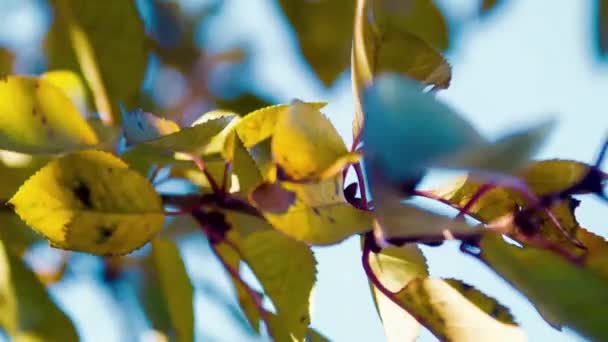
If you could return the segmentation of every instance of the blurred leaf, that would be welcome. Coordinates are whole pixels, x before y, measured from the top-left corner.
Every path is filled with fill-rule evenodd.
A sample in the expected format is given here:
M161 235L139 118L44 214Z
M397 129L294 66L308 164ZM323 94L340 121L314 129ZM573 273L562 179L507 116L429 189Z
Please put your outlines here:
M194 314L193 303L194 291L185 267L176 245L171 240L159 238L152 241L152 257L156 266L163 295L169 311L172 324L175 330L176 338L177 341L194 341Z
M245 93L233 98L217 99L216 102L219 109L232 111L241 115L245 115L254 111L257 109L266 107L271 106L271 103L261 97L258 96L251 93Z
M34 243L40 240L42 237L29 228L18 216L11 212L0 207L0 237L6 244L6 248L12 253L17 256L22 256L29 247Z
M506 243L499 234L486 233L481 241L481 259L525 295L534 303L548 313L560 323L573 329L588 338L595 340L604 340L608 338L608 333L605 328L606 304L608 300L608 277L571 262L557 254L553 252L528 246L522 248ZM602 262L606 263L605 255Z
M345 71L349 64L349 53L351 48L352 34L352 22L354 15L354 0L320 0L316 1L302 0L280 0L279 3L296 32L300 48L307 61L325 86L330 86L341 73Z
M518 176L523 179L533 192L540 196L561 191L570 187L581 181L587 174L590 168L587 164L571 160L565 160L553 159L551 160L535 161L518 172Z
M278 183L264 183L259 186L250 194L250 198L257 208L266 213L274 213L279 214L284 213L295 203L295 193L285 189Z
M27 153L45 153L62 152L93 145L98 143L97 136L68 97L61 90L48 81L39 78L23 76L10 76L0 82L0 148Z
M13 53L9 50L5 48L0 48L0 79L12 73L14 61L15 61L15 57Z
M144 78L148 59L149 44L145 35L145 30L134 1L112 0L101 2L94 2L75 0L52 0L51 4L54 12L55 19L46 39L46 46L50 68L80 70L92 91L97 110L101 115L119 121L118 101L122 101L129 107L134 107Z
M470 146L480 143L483 139L468 122L450 108L438 100L431 93L423 93L420 85L409 79L392 74L386 74L377 78L373 86L367 89L363 101L366 124L363 135L365 157L371 169L377 168L391 181L404 181L416 176L435 159L449 155Z
M441 279L425 278L418 278L409 282L396 296L404 308L420 319L431 332L441 340L462 341L480 340L505 341L526 341L525 332L513 324L506 324L494 318L509 316L508 310L503 307L491 298L463 283L452 280L445 281Z
M282 114L278 119L272 141L272 152L274 160L291 179L295 180L316 179L326 170L330 168L338 159L349 153L341 137L328 119L312 105L295 100L291 105L288 111Z
M33 176L23 185L10 201L21 218L35 230L47 238L54 247L103 255L112 254L126 254L144 245L162 228L164 221L163 209L160 197L149 182L139 174L129 169L124 162L108 153L96 151L86 151L68 155L52 161Z
M10 243L3 239L0 243L0 299L0 325L14 341L78 341L79 339L76 331L70 320L57 306L49 296L45 288L18 256L5 246Z
M377 181L373 191L376 210L376 217L379 223L383 238L391 241L397 244L402 244L406 242L429 241L440 241L449 236L459 236L476 234L480 233L478 229L469 225L462 219L453 219L449 217L431 212L410 204L402 203L400 195Z
M33 174L47 162L49 158L43 157L32 158L27 156L28 160L21 165L15 166L10 166L0 160L0 201L5 201L14 195L22 184Z
M289 105L281 104L262 108L248 114L240 120L238 124L235 128L245 147L249 148L269 138L274 134L277 121L281 117L286 113L287 113L290 107ZM309 103L317 109L320 109L325 106L325 103Z
M513 316L508 308L497 302L497 300L487 295L474 287L456 279L445 279L444 281L459 292L471 302L477 306L478 308L487 313L500 322L513 325L517 325Z
M66 96L70 99L82 115L88 115L87 95L85 86L78 74L68 70L52 70L54 71L49 71L41 75L40 78L45 80L51 83L55 86L63 91Z
M493 11L497 8L504 4L506 2L503 0L482 0L481 3L479 10L481 15L486 15Z
M371 230L372 226L372 217L371 213L357 209L348 204L344 197L341 174L333 178L317 183L299 183L281 182L280 184L285 190L295 193L295 201L285 213L263 212L264 216L272 225L276 229L298 240L315 245L328 245L337 243L353 235Z
M416 245L411 244L400 247L395 247L391 246L383 249L379 254L370 254L369 262L373 272L376 276L382 285L392 292L396 292L400 290L415 278L428 276L427 268L425 259L421 251ZM382 322L388 342L407 341L414 341L420 332L420 323L406 311L383 294L371 283L370 284L375 305Z
M141 109L137 109L132 111L127 111L123 108L121 108L122 118L122 127L127 144L132 145L141 143L159 138L176 132L180 130L179 126L173 121L158 117L151 113L145 112Z
M310 248L305 244L273 230L262 230L264 231L253 232L243 239L241 246L243 256L262 285L265 291L272 301L279 315L293 334L299 339L303 338L310 323L309 301L316 276L316 262Z
M600 57L604 57L608 52L608 0L597 0L596 5L597 6L594 10L594 14L595 18L594 23L595 39L595 43L597 51Z

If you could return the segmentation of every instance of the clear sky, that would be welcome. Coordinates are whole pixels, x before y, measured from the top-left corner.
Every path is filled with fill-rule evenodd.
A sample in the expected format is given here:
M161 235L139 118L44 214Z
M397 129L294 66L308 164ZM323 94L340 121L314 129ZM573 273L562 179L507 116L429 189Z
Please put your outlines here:
M467 117L484 133L492 137L551 116L559 119L559 126L538 156L544 158L570 158L588 162L593 160L602 140L608 132L608 115L605 110L608 100L608 64L601 64L595 59L591 37L591 1L553 0L512 0L485 20L472 22L463 27L448 58L453 66L454 75L451 87L439 96ZM326 90L313 78L302 57L297 55L295 38L271 0L228 0L225 13L211 26L216 49L248 41L254 52L250 77L255 84L273 95L279 103L294 99L330 101L325 111L349 144L353 107L349 76L346 72L331 89ZM367 284L359 262L359 241L352 238L336 247L315 249L319 267L313 318L313 326L336 341L384 341L382 328L373 307ZM533 307L507 284L478 262L460 254L454 244L437 249L425 248L433 275L464 279L507 304L529 335L530 340L573 341L578 339L575 334L557 332L544 323ZM77 320L86 341L117 340L122 339L112 331L118 326L111 319L116 313L103 304L112 300L107 292L100 292L94 279L81 277L76 281L63 282L52 291ZM244 337L238 328L228 332L230 320L217 303L205 296L205 289L200 289L196 299L200 336L202 341L231 340ZM226 281L215 276L219 270L217 263L210 263L208 250L201 251L201 243L189 241L183 249L194 284L210 281L226 288ZM608 231L601 213L608 209L592 198L585 200L579 211L579 221L585 226L607 237ZM5 28L16 22L25 26L41 17L19 12L22 17L14 16L10 21L0 15L0 40L27 39L28 32L20 32L17 37L9 37ZM444 0L442 4L456 13L466 15L471 6L463 5L466 1ZM0 14L3 8L31 2L21 0L0 0ZM85 258L83 267L95 267L95 263ZM420 340L435 340L425 331ZM182 0L193 5L197 0Z

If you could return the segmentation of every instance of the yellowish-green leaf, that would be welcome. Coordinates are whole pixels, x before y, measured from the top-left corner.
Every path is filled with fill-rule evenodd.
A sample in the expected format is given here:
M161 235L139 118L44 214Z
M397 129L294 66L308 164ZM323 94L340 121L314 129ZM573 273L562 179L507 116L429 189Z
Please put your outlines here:
M407 285L410 281L416 278L428 276L427 268L425 259L419 248L415 244L410 244L402 247L387 247L377 254L370 253L369 262L372 270L382 285L392 292L397 292ZM375 305L382 322L388 342L409 341L414 341L420 332L420 323L406 311L384 295L372 284L370 283L372 293Z
M76 107L82 115L88 114L87 96L86 89L79 75L69 70L52 70L41 75L41 79L48 81L63 91Z
M352 32L352 24L355 4L354 0L322 0L318 1L296 0L281 0L280 3L286 15L296 32L301 51L306 59L325 86L330 86L342 72L346 70L349 61L348 56L351 48Z
M63 152L97 144L98 140L94 130L90 127L74 105L64 92L48 81L36 77L16 76L10 76L0 82L0 148L27 153L50 153Z
M456 279L445 279L444 281L458 291L471 302L483 311L491 315L495 319L503 323L514 325L516 325L516 322L509 309L501 304L494 298L490 297L476 288L461 281Z
M296 183L284 182L280 183L283 188L295 194L295 201L285 213L279 213L263 212L264 216L272 225L276 229L296 239L315 245L328 245L337 243L353 235L372 230L372 213L357 209L346 202L343 192L341 174L333 178L316 183Z
M248 114L239 121L235 128L238 134L246 148L250 148L269 138L274 134L277 121L281 117L288 111L290 107L289 105L281 104L262 108ZM324 107L326 103L309 103L318 110Z
M34 342L57 341L75 342L79 340L76 330L67 316L60 310L49 296L45 288L36 277L34 273L28 269L24 262L7 247L10 242L0 239L0 299L0 325L14 341L30 341Z
M234 154L232 162L232 167L233 173L237 175L239 184L239 191L247 195L250 192L258 185L263 182L263 177L255 161L245 147L239 136L233 133L234 145Z
M74 0L53 0L51 4L54 12L54 21L47 38L46 45L49 63L52 69L65 69L78 70L82 73L92 92L97 110L107 122L120 119L118 101L122 101L129 107L134 106L144 78L148 58L149 44L146 37L143 22L133 1L113 0L97 2Z
M288 111L284 112L278 119L272 141L272 153L275 161L291 179L296 180L314 179L319 177L323 172L329 168L340 158L349 153L342 139L330 121L318 110L312 105L294 99Z
M122 127L127 144L132 145L139 144L147 141L154 140L159 138L176 132L180 130L179 126L173 121L159 117L151 113L145 112L139 108L132 111L128 111L121 107L122 119Z
M129 169L124 162L108 153L96 151L86 151L72 154L53 160L34 175L24 184L10 201L21 218L46 238L56 247L102 255L115 254L126 254L142 246L153 238L162 227L164 222L163 208L160 197L153 187L143 176Z
M159 279L164 299L168 309L173 327L175 331L177 341L194 341L194 327L193 288L178 249L173 241L166 239L159 238L152 241L152 255Z
M221 154L227 160L232 160L234 152L234 141L233 134L234 128L240 120L240 118L236 113L220 110L216 110L204 114L197 120L193 122L192 126L203 124L212 120L223 118L229 122L219 133L215 135L205 147L202 153L207 154Z
M525 295L534 303L559 323L573 329L589 339L601 341L608 338L608 333L605 328L605 318L608 310L605 304L608 300L608 278L604 275L580 265L576 264L553 252L529 246L522 248L505 242L499 234L486 233L481 241L481 259ZM608 261L605 254L602 260L604 264Z
M518 177L522 178L534 193L540 196L561 191L574 185L582 180L589 172L590 166L584 163L571 160L566 160L554 159L550 160L538 161L524 167L521 171L517 173Z
M316 262L310 248L305 244L274 230L265 230L251 233L243 239L241 247L244 258L262 285L265 291L272 301L278 314L290 330L298 339L302 339L306 332L310 322L309 302L316 275Z
M40 240L42 237L29 228L19 217L7 209L0 207L0 238L6 243L6 247L16 256L22 256L29 247L34 243Z
M525 332L514 325L504 323L489 315L493 311L487 312L483 309L497 309L502 310L494 300L482 294L484 304L481 308L475 301L479 302L479 291L463 291L463 283L457 283L457 287L453 286L454 281L445 281L441 279L427 278L418 278L411 281L396 295L401 304L411 313L424 323L427 328L441 340L458 341L486 340L497 341L526 341ZM469 294L474 294L473 302L468 298Z

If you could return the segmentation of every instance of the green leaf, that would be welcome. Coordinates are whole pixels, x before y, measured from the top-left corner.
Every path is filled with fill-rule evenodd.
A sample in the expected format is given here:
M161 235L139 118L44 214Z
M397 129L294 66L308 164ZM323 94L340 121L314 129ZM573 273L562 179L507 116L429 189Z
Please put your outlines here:
M262 285L266 293L271 299L276 309L278 314L285 323L290 331L299 339L303 338L310 323L309 301L316 277L316 262L310 248L305 244L273 230L265 230L251 233L242 240L241 248L244 258Z
M160 197L149 182L139 174L129 169L124 162L110 154L97 151L86 151L72 154L53 160L34 175L23 185L10 201L18 215L35 230L47 238L54 247L103 255L128 253L142 246L154 237L163 226L164 216Z
M128 145L133 145L160 138L160 137L174 133L180 130L179 126L174 122L154 115L154 114L146 112L140 109L136 109L132 111L127 111L121 105L122 123L123 132Z
M0 221L2 224L0 227L0 238L6 243L6 247L16 256L22 256L30 246L41 239L42 237L29 228L18 216L11 212L0 207Z
M63 91L55 86L50 82L42 78L22 76L9 76L0 82L0 148L10 150L27 153L57 153L87 147L92 148L98 141L96 134Z
M28 269L24 262L7 247L8 242L3 238L0 242L0 299L0 325L14 341L78 341L79 339L76 331L70 320L57 306L49 296L44 286L32 271Z
M518 341L526 341L525 332L514 325L501 322L492 316L504 318L509 313L493 299L482 294L477 290L471 289L468 285L452 280L445 281L441 279L427 278L418 278L409 282L396 296L403 307L416 317L437 337L442 340L458 341L485 340Z
M216 102L219 109L231 111L243 115L245 115L259 108L267 107L271 105L266 99L257 95L250 93L243 93L236 97L232 98L228 98L216 99Z
M272 152L274 160L289 177L294 180L308 180L318 178L340 158L349 153L341 137L328 119L312 105L295 100L287 111L278 118L272 142Z
M248 114L239 121L235 128L245 147L249 148L260 143L269 138L274 134L277 120L289 111L290 105L280 104L262 108ZM325 103L309 103L312 105L318 110L325 106Z
M322 0L318 1L296 0L280 0L280 4L288 19L295 30L301 51L306 59L325 86L330 86L342 72L347 69L349 62L349 53L351 48L352 30L352 22L355 8L353 0Z
M584 336L593 340L604 340L608 338L608 333L605 328L605 319L607 312L606 304L608 300L608 279L605 275L572 262L553 252L529 246L522 248L509 244L498 234L486 233L481 241L480 245L481 251L480 258L500 275L558 322L575 330ZM601 262L606 263L606 254Z
M245 147L238 135L233 135L234 143L234 154L232 162L233 163L232 167L233 173L237 175L239 183L239 189L241 193L248 194L258 185L263 182L263 177L255 161Z
M109 121L118 120L118 101L122 101L129 107L133 107L143 81L148 60L149 44L145 35L145 30L134 1L112 0L101 2L91 2L75 0L53 0L51 3L55 19L47 37L46 46L50 68L78 70L82 73L92 92L98 112Z
M483 311L489 314L494 318L499 321L507 324L516 325L515 319L508 308L497 302L497 300L487 295L474 287L456 279L445 279L444 281L458 291L471 302Z
M281 182L280 185L286 190L295 194L295 200L285 213L263 212L264 216L272 225L276 229L298 240L315 245L328 245L337 243L353 235L372 230L372 213L353 208L344 198L341 175L318 183L299 183ZM256 201L260 201L259 197Z
M523 179L534 193L540 196L561 191L570 187L581 181L587 174L590 169L590 165L572 160L567 160L554 159L550 160L536 161L526 166L516 174L519 178Z
M177 247L171 240L158 238L152 241L152 257L154 261L158 275L164 299L168 309L173 327L174 327L177 341L194 341L194 330L193 287L191 283L184 264L180 255Z
M428 276L427 268L425 259L421 251L416 245L411 244L400 247L390 247L384 248L379 254L370 254L369 262L373 272L376 276L382 285L392 292L397 292L415 278ZM370 285L375 305L382 322L386 336L388 341L414 341L420 332L420 325L417 320L402 308L396 304L383 294L370 282Z

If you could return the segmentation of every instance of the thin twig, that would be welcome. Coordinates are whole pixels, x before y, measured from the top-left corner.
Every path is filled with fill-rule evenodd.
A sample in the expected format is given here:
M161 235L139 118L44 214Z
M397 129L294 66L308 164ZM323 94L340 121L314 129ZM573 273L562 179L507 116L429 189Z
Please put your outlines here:
M365 181L362 168L360 163L357 163L353 165L356 173L359 185L360 192L361 194L361 198L363 202L363 209L365 210L369 210L369 205L367 197L367 193Z
M214 193L219 194L223 193L221 189L215 180L209 172L203 159L193 154L190 155L190 156L201 172L204 174L208 181Z

